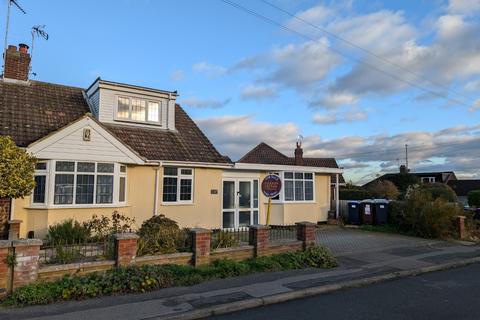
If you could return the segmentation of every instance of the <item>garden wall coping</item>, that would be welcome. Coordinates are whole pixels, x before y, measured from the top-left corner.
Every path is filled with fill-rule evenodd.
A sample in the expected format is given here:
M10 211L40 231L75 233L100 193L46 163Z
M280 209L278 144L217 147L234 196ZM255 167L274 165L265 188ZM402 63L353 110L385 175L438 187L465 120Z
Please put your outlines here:
M92 267L103 266L114 266L116 261L112 260L103 260L105 261L100 261L82 262L60 265L43 266L39 269L38 273L45 273L70 270L83 269Z

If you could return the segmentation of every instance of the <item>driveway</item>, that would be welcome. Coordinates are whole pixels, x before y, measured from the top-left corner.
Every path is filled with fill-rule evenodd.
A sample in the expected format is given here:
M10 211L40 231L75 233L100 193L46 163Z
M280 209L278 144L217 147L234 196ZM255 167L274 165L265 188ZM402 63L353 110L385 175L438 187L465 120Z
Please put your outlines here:
M326 226L318 229L316 235L317 243L326 246L333 254L337 256L367 252L380 251L397 248L408 247L437 246L447 244L443 241L433 240L411 237L395 234L391 234L376 232L371 232L334 226Z

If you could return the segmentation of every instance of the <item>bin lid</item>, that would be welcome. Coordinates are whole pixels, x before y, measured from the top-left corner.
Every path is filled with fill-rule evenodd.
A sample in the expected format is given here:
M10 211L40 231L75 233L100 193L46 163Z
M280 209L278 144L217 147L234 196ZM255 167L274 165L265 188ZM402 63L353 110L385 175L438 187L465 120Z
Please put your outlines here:
M374 199L365 199L360 202L362 203L370 203L370 204L375 202Z
M361 202L357 201L348 201L347 205L348 203L348 205L353 204L358 204Z
M374 204L375 203L382 204L387 204L391 201L384 199L373 199Z

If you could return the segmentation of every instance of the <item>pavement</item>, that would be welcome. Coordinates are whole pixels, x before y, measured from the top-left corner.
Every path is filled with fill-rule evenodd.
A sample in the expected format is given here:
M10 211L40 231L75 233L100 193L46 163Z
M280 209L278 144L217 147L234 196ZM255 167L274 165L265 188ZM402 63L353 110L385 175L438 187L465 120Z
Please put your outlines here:
M298 319L311 319L334 320L345 319L368 320L382 319L397 320L422 320L433 319L440 320L463 319L479 319L480 311L480 305L477 300L480 295L480 263L456 269L425 274L413 277L396 280L348 290L342 290L329 294L294 300L283 303L271 305L210 318L212 320L256 320L273 319L277 320Z
M91 319L195 319L281 302L363 285L449 268L480 261L480 246L466 243L429 240L398 235L328 227L324 227L317 231L317 242L328 247L338 259L339 267L332 269L309 269L270 273L260 273L239 277L212 281L190 287L169 288L143 294L107 297L89 300L60 303L44 306L36 306L19 309L0 310L0 320L15 319Z

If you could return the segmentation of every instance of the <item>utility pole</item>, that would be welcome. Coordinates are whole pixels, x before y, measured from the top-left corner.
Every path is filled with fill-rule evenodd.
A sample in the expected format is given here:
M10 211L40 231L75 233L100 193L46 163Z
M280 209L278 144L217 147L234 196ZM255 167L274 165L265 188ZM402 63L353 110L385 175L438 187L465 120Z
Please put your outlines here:
M405 144L405 152L406 166L407 174L409 171L408 156L408 144Z

